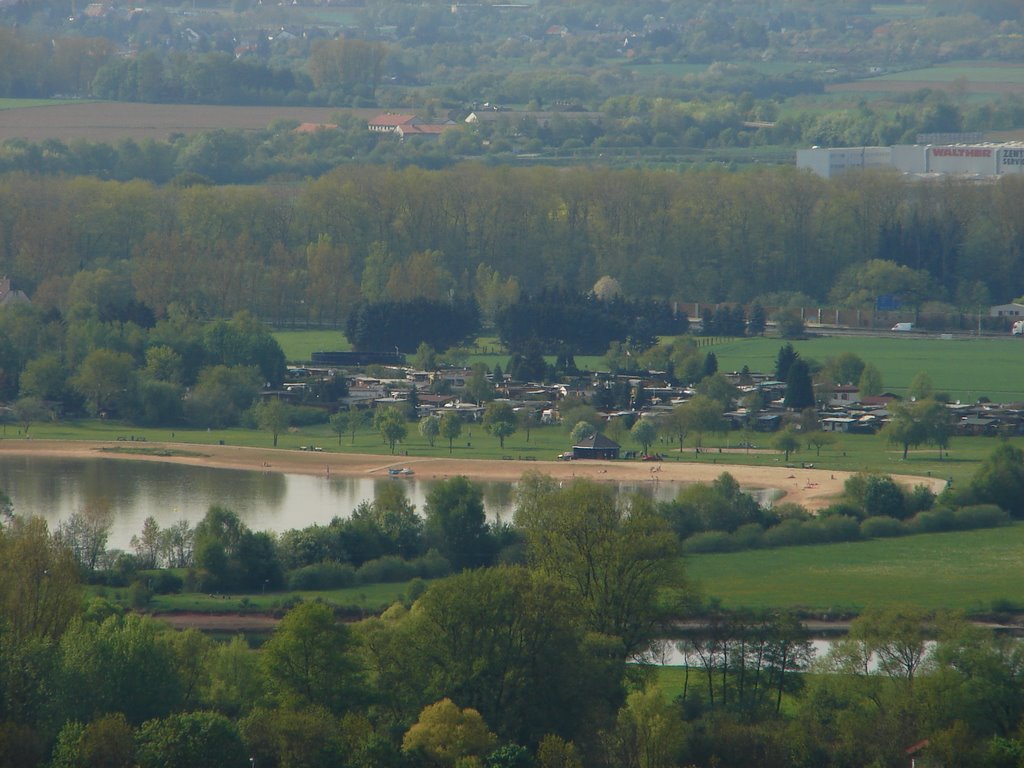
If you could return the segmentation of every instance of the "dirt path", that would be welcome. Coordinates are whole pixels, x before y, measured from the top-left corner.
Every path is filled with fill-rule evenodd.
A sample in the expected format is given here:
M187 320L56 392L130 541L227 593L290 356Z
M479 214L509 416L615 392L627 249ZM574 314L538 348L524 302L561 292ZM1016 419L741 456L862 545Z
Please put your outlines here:
M84 457L157 462L296 474L363 476L383 476L389 469L409 467L418 479L440 479L461 475L470 479L517 481L525 471L536 471L561 480L580 478L617 482L685 484L695 482L708 482L728 471L743 487L751 489L778 489L781 493L780 501L798 503L814 511L829 505L842 491L844 482L852 473L831 470L752 466L729 464L727 452L716 464L668 460L655 463L620 461L535 461L398 457L369 454L328 453L229 446L147 443L142 445L120 442L78 442L39 440L0 440L0 455L50 455L58 457ZM936 493L946 485L942 479L913 476L893 476L903 485L929 484ZM123 452L130 449L153 451L176 451L187 455L158 455Z

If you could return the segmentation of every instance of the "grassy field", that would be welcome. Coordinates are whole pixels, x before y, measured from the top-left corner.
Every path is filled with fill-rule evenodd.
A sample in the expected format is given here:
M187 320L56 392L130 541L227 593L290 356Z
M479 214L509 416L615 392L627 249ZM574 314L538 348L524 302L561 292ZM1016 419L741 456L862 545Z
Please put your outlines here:
M1024 82L1024 66L1011 64L997 65L969 61L967 62L956 62L919 69L881 75L872 79L872 81L892 82L904 82L950 84L965 79L973 83L1006 83L1019 84Z
M905 337L822 337L792 342L802 358L821 363L844 352L851 352L876 366L881 371L884 389L903 394L917 373L924 371L930 375L936 392L947 392L955 399L973 403L983 396L998 402L1024 401L1024 348L1019 339L1007 337L944 340L937 336L913 336ZM733 339L711 347L719 361L719 371L741 370L745 364L753 371L772 371L780 347L784 342L776 338Z
M973 613L989 611L997 600L1021 604L1020 585L1024 579L1024 524L1019 523L1007 528L977 531L921 535L863 542L753 551L733 554L692 556L687 561L689 573L706 597L717 597L728 608L746 607L761 608L794 607L813 611L852 612L867 606L913 603L928 609L958 609Z
M67 103L63 101L47 99L24 99L0 98L0 110L11 110L21 108L53 105Z
M274 337L282 348L288 361L301 363L310 361L312 352L319 351L351 351L351 345L341 330L318 330L286 331L280 330L273 333Z
M408 582L399 583L363 585L351 588L313 592L309 591L255 593L220 597L199 593L156 595L147 608L154 613L184 612L219 613L240 612L267 613L281 611L283 600L297 597L307 601L318 600L343 608L364 610L370 613L378 613L402 598L409 586Z

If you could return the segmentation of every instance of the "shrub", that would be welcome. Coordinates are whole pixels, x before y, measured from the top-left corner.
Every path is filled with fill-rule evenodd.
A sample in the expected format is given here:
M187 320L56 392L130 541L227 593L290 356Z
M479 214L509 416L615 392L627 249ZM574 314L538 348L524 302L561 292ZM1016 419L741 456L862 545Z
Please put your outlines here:
M329 416L329 412L321 408L317 408L308 406L293 406L288 409L288 418L290 425L298 427L308 426L326 423Z
M869 517L890 517L901 519L907 516L907 502L903 490L891 477L873 475L868 478L866 485L864 497L864 508Z
M927 485L921 484L913 486L913 489L905 493L906 501L906 508L909 514L912 514L931 509L935 502L936 497L934 492Z
M772 514L780 520L807 520L811 518L811 515L806 508L801 505L790 502L784 502L773 506L771 510Z
M145 609L150 603L154 594L142 581L135 581L129 587L129 603L133 609Z
M390 583L407 581L418 575L414 564L398 556L390 555L363 563L356 572L360 583L364 584L377 583Z
M824 532L821 524L815 521L805 521L791 518L782 521L780 524L765 531L764 538L765 545L769 547L779 547L803 545L817 543L824 541Z
M938 507L931 510L920 512L907 522L907 525L913 533L931 533L953 531L956 527L956 522L953 510L947 507Z
M864 518L864 514L863 509L854 504L846 502L837 502L821 510L818 515L820 519L827 519L833 517L841 517L852 518L858 521Z
M425 579L437 578L449 575L452 571L451 563L445 558L435 549L431 549L424 555L414 561L418 571L418 576Z
M288 590L322 590L342 588L352 586L357 583L356 571L351 565L334 562L324 562L296 569L289 572L287 578Z
M957 530L965 530L987 528L1009 525L1011 520L1008 512L993 504L980 504L956 509L953 514Z
M764 528L760 525L756 523L749 523L739 527L732 535L736 550L744 550L760 548L764 545L763 538Z
M855 516L837 515L821 518L820 523L824 531L825 541L832 542L843 542L860 540L861 536L859 520Z
M708 531L695 534L683 541L682 548L685 553L718 553L735 551L736 543L731 535L723 531Z
M152 573L148 580L148 584L154 593L159 594L169 594L181 592L184 585L184 580L179 576L173 572L168 570L159 570Z
M885 516L874 516L863 520L860 524L860 531L863 538L884 538L901 536L907 534L907 529L901 521L891 517Z

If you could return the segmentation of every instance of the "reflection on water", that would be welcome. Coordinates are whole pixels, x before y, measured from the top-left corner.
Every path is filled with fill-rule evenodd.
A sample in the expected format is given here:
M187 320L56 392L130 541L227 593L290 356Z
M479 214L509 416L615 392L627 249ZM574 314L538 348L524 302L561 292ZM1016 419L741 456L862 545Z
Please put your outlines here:
M111 548L128 549L132 535L140 533L144 520L152 515L163 528L183 519L195 525L213 504L233 510L252 529L278 532L315 524L325 524L335 517L347 517L362 502L374 499L379 484L401 483L412 503L421 511L434 481L413 478L322 476L295 475L100 458L72 459L31 456L0 457L0 487L10 495L17 514L42 516L52 528L78 510L97 507L111 510L114 521L108 543ZM510 521L514 504L514 484L506 482L479 482L489 517Z
M380 483L402 483L412 504L421 512L433 481L414 478L322 476L295 475L180 465L167 463L99 458L66 459L35 456L4 456L0 458L0 487L10 495L17 514L42 516L52 528L78 510L97 507L111 510L114 520L108 543L111 548L128 549L132 535L138 535L146 518L152 515L162 528L184 519L194 526L213 504L232 510L253 530L278 532L328 522L336 516L345 518L363 501L372 500ZM511 521L514 505L514 483L499 481L474 481L482 490L485 506L491 520ZM671 500L681 486L669 483L620 483L620 491L648 493L658 500Z

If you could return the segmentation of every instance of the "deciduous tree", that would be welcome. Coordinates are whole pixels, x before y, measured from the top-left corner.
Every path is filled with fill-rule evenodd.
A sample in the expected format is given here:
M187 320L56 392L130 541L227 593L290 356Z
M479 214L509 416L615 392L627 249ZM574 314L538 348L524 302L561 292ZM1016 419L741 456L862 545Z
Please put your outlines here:
M490 564L495 554L495 543L486 519L481 489L461 475L437 483L428 493L425 508L425 533L428 545L435 547L458 570L477 567Z
M257 423L260 428L272 434L273 447L277 447L280 433L289 426L288 407L278 398L274 397L257 404L254 410Z
M460 709L449 699L445 698L425 708L420 714L418 721L408 730L403 738L403 749L408 752L420 752L425 755L430 765L439 768L454 768L462 759L470 757L482 758L497 744L497 738L488 728L479 712L471 708Z
M526 535L529 559L541 571L564 583L581 602L589 629L619 638L623 644L624 658L643 651L656 635L663 617L659 594L662 589L683 585L677 555L678 540L664 520L642 506L629 508L616 498L613 490L589 481L577 480L564 489L553 488L549 482L531 481L524 477L517 506L516 523Z
M643 453L647 454L650 447L657 438L658 428L652 420L641 418L634 425L630 431L631 436L641 447Z
M263 647L261 660L273 693L280 701L297 706L316 705L338 714L352 708L362 700L364 694L362 679L354 655L354 641L348 627L337 619L329 606L322 603L304 603L292 609L278 625L272 637Z
M407 436L407 428L405 418L399 410L392 406L380 407L374 415L374 426L381 435L393 455L395 452L395 445Z
M453 441L460 436L462 429L462 421L458 414L450 412L444 412L441 417L439 426L440 430L440 436L449 441L449 453L453 453Z
M435 440L440 433L440 418L432 414L421 419L419 423L419 434L427 440L430 447L434 447Z
M517 419L511 403L504 401L495 401L488 404L485 410L483 418L483 426L485 431L499 439L499 445L503 450L505 438L513 434L517 427Z

